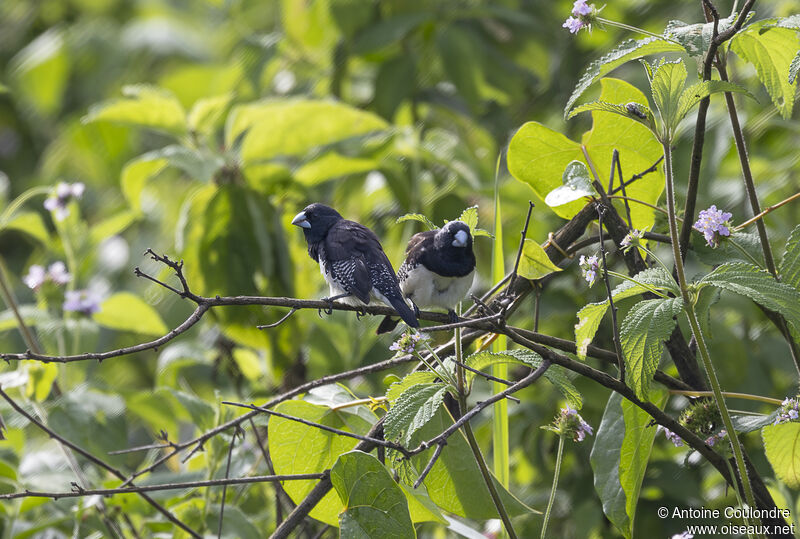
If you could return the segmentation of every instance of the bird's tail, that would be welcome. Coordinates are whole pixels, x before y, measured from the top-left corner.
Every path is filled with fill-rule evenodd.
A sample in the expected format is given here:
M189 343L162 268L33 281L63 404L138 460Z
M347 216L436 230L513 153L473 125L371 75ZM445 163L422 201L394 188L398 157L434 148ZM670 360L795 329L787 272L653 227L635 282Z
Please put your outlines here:
M396 297L387 298L391 304L391 306L395 309L406 324L410 327L415 328L419 328L419 323L414 312L407 304L403 298L399 296L394 296Z
M399 319L390 317L388 315L383 318L375 333L379 335L383 334L388 333L394 330L399 322Z

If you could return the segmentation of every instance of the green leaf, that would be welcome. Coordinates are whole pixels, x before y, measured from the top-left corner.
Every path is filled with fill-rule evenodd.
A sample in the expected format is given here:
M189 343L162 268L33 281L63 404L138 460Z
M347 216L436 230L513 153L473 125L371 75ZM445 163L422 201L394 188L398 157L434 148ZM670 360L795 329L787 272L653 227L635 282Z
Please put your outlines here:
M585 306L577 313L578 321L574 327L575 338L577 349L577 355L580 360L585 361L587 353L588 347L591 343L608 308L608 300L597 303L590 303Z
M800 52L799 50L793 59L791 63L789 68L788 81L790 85L794 84L797 78L798 73L800 70Z
M667 298L641 301L632 307L620 326L620 337L626 365L627 382L640 398L647 399L650 383L661 359L663 342L670 336L677 322L674 318L682 311L683 303L682 298Z
M686 88L681 95L678 104L678 109L676 115L676 125L681 120L704 98L714 93L729 92L743 93L749 97L755 99L753 95L744 88L737 84L725 81L712 80L696 83Z
M307 186L317 185L328 180L354 174L362 174L379 168L380 164L379 160L371 158L348 157L335 152L329 152L305 164L294 173L294 178L300 183Z
M93 315L93 320L100 325L108 328L148 335L163 335L167 333L168 329L155 309L137 296L128 292L119 292L111 296L100 305L100 311Z
M435 230L439 228L431 221L425 215L416 213L407 213L397 218L397 223L406 222L411 220L420 222L426 225L429 230Z
M649 37L641 40L628 40L623 42L613 50L591 64L586 70L577 84L564 109L565 119L577 100L584 92L590 86L596 81L620 66L630 61L652 54L671 52L684 52L683 47L675 43L654 37Z
M648 127L651 131L655 131L655 122L653 114L649 107L643 104L634 102L623 104L616 104L603 101L593 101L574 108L569 114L567 120L582 112L598 111L614 113L635 121L639 122Z
M392 404L408 389L413 386L419 384L427 384L433 382L437 375L429 371L420 371L418 372L413 372L407 375L400 381L392 383L388 389L386 395L387 400Z
M427 12L419 12L403 14L379 21L373 24L368 25L355 37L352 48L355 55L365 55L379 51L402 40L405 36L430 19L432 15Z
M411 519L407 500L403 491L395 482L384 466L375 457L359 451L353 451L339 456L331 471L331 481L344 507L339 517L340 536L358 539L399 538L397 539L416 538L416 532Z
M187 120L190 131L204 135L209 135L213 134L221 122L234 97L233 93L228 93L222 95L200 99L195 102L190 111Z
M380 63L375 81L374 96L372 105L379 115L388 120L392 119L396 111L403 101L412 96L415 89L416 77L416 63L413 56L408 54L401 54L394 58Z
M797 225L792 231L787 241L780 266L779 273L782 282L800 290L800 225Z
M32 106L39 114L52 115L60 110L72 69L70 52L67 44L66 33L59 27L52 27L34 39L19 52L10 62L11 68L7 71L11 76L10 82L16 90L15 97Z
M228 117L225 142L227 148L232 148L238 137L243 136L240 153L244 165L267 160L280 156L301 156L313 149L356 137L378 132L386 129L389 125L379 116L338 102L301 99L271 99L234 107Z
M800 291L786 283L776 281L771 274L752 264L735 262L721 265L700 280L698 284L706 284L745 296L767 308L781 313L796 330L800 329Z
M704 57L710 45L713 35L715 22L691 24L688 24L678 20L674 20L669 22L664 32L665 36L675 40L679 42L690 56L695 57ZM723 32L731 26L737 17L736 12L728 17L718 21L718 31Z
M766 426L772 425L779 414L780 407L769 414L763 415L737 414L731 414L731 420L734 426L734 430L739 433L746 433L761 429Z
M607 403L604 414L593 445L590 460L594 473L594 485L602 503L603 509L610 521L627 537L633 537L635 516L642 482L657 429L651 425L651 418L648 414L629 402L622 399L619 394L613 393ZM661 409L666 401L666 395L660 395L657 404Z
M141 211L141 194L146 184L149 180L157 175L167 167L169 162L160 151L156 151L146 153L127 163L122 171L120 181L122 193L125 197L129 204L134 210Z
M90 231L89 238L92 245L96 245L112 236L119 234L129 227L137 219L137 215L134 211L123 210L99 222L92 225Z
M433 502L427 494L425 487L422 485L415 489L400 482L398 485L403 491L406 497L412 521L416 523L430 521L446 524L448 522L439 509Z
M45 245L49 242L49 233L39 213L26 211L24 212L17 212L0 230L16 230L25 234Z
M529 350L514 349L500 352L480 351L471 355L465 360L465 364L474 369L485 372L488 368L503 365L520 365L530 367L535 369L541 365L541 356ZM544 377L558 389L572 407L578 409L582 408L582 397L569 378L563 368L552 364L545 372ZM465 374L466 386L471 387L477 374L468 370Z
M478 206L477 205L464 209L457 220L462 222L466 224L469 228L471 232L477 227L478 221Z
M232 356L241 373L250 381L259 381L266 373L263 367L263 362L255 352L247 348L237 347L232 351Z
M149 85L131 85L123 87L122 91L124 98L111 100L91 107L88 114L83 118L84 122L106 121L139 127L143 127L166 132L173 135L184 135L187 128L186 114L182 106L175 96L165 90Z
M463 433L459 430L448 438L440 456L425 479L424 483L431 499L440 509L467 518L482 520L499 517L493 503L486 503L490 496L472 452ZM412 445L433 438L453 424L453 420L446 411L444 407L440 407L432 419L414 435ZM510 516L526 514L533 511L511 494L493 477L494 484ZM425 467L431 455L433 448L412 457L411 461L415 469L419 472Z
M353 449L359 441L353 438L341 436L293 421L274 416L269 419L268 429L269 435L268 444L276 474L316 473L331 468L339 456ZM335 411L328 407L297 400L282 402L275 408L277 412L363 435L369 430L370 424L353 415ZM344 506L335 492L329 492L309 513L311 517L333 526L338 526L338 515ZM288 481L283 484L284 488L295 503L300 503L316 484L316 479L302 481Z
M770 425L763 428L762 433L766 456L772 467L777 477L792 489L800 488L800 423L794 422L788 422L777 425Z
M687 72L682 59L674 62L659 62L654 68L651 84L651 90L654 101L664 123L669 133L673 132L680 119L678 115L679 101L683 93Z
M441 383L429 383L425 384L417 384L405 390L393 404L386 416L384 426L386 440L398 441L401 445L408 445L414 433L430 420L441 404L447 391L447 387Z
M197 396L186 392L177 390L173 388L166 389L174 396L176 400L188 414L192 422L200 431L204 431L214 426L215 411L214 407Z
M793 110L795 87L787 75L790 71L792 63L800 45L800 37L794 29L774 27L762 33L762 29L769 21L759 21L749 26L744 30L736 34L731 41L731 50L744 60L754 65L759 78L766 88L774 104L780 112L784 119L790 118Z
M538 279L555 272L562 271L562 269L555 265L550 259L543 248L536 242L530 239L525 239L519 265L518 272L519 276L528 279Z
M593 181L585 164L577 159L567 164L562 177L562 185L549 192L545 198L545 202L548 206L553 207L559 206L588 197L592 197L598 195L592 184Z
M671 292L676 295L680 295L680 290L671 275L663 267L658 266L641 271L632 278L637 282L626 280L619 284L612 292L612 297L617 301L643 294L651 291L644 284L661 291ZM585 360L587 348L592 341L601 321L608 307L608 300L597 303L591 303L582 308L577 314L579 320L575 327L575 336L577 347L577 354L580 360Z

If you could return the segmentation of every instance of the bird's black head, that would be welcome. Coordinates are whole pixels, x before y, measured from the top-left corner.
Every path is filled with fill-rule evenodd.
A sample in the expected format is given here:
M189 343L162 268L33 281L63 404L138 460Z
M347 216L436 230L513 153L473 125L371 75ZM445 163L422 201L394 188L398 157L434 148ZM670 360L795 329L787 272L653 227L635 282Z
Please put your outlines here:
M458 221L450 221L438 230L434 238L434 246L438 249L465 249L468 253L472 248L472 238L469 227L464 222Z
M326 236L330 228L338 221L343 218L337 211L330 207L319 203L314 203L309 205L305 208L293 218L292 224L302 228L309 247L309 251L311 254L311 248L323 240Z

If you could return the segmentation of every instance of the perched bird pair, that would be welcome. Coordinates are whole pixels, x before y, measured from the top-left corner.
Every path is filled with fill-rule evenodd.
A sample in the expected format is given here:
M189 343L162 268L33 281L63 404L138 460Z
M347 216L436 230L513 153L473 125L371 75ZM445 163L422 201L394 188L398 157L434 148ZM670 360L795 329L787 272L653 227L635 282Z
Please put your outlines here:
M302 228L307 242L309 255L320 264L322 274L330 288L330 301L340 299L351 305L366 305L374 297L395 309L409 327L420 327L417 319L419 307L437 307L447 309L452 320L456 318L453 308L468 292L474 278L475 258L472 249L472 239L468 225L459 221L448 222L443 228L414 234L408 243L405 260L396 275L376 235L364 225L344 219L335 209L316 203L308 206L294 217L291 223ZM392 330L397 322L386 317L378 329L379 333ZM408 306L405 297L413 303L414 311Z

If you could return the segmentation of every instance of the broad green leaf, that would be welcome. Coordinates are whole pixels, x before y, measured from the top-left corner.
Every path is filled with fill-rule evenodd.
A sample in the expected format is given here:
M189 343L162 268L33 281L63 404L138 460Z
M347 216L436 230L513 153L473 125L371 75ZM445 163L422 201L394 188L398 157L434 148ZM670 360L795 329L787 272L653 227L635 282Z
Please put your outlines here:
M544 250L538 243L530 239L525 239L518 269L518 273L521 277L532 280L541 278L554 272L563 271L552 262Z
M708 245L701 233L693 231L690 237L691 248L690 253L703 263L711 266L715 266L737 260L747 262L763 259L763 252L758 234L738 231L732 233L730 237L726 238L715 248Z
M366 55L380 50L400 42L405 36L430 19L432 14L421 11L412 13L398 15L367 26L355 37L352 48L355 55Z
M162 171L168 166L168 160L162 155L160 151L155 151L146 153L127 163L122 171L120 181L122 192L131 207L135 210L141 211L141 194L148 180L154 177Z
M774 104L780 112L784 119L788 119L791 115L793 107L796 81L790 82L789 75L791 66L800 45L800 37L795 30L787 28L772 28L762 33L761 29L769 21L760 21L749 26L741 32L737 33L731 41L731 50L744 60L754 65L759 78L766 88Z
M391 384L386 393L387 400L392 404L408 389L413 386L419 384L425 384L432 383L436 377L436 375L429 371L420 371L416 372L413 372L407 375L401 380Z
M171 93L157 87L149 85L130 85L122 88L123 99L113 99L91 107L88 114L83 118L84 122L106 121L139 127L143 127L166 132L173 135L182 135L186 132L187 124L186 114L181 104Z
M129 210L123 210L99 222L92 225L90 229L89 238L92 245L96 245L112 236L119 234L129 227L137 219L137 214Z
M338 435L293 421L274 416L269 419L268 427L269 435L268 441L270 454L277 474L315 473L331 468L339 456L353 449L359 443L356 439ZM297 400L291 400L280 404L275 408L277 412L360 434L365 434L371 426L357 416L334 411L328 407ZM311 517L333 526L338 526L338 516L343 506L336 492L329 492L309 513ZM316 484L316 480L283 482L284 488L295 503L299 503Z
M714 93L729 92L743 93L749 97L754 98L746 89L737 84L729 82L716 80L698 82L686 88L681 95L678 104L678 109L676 115L676 125L682 119L704 98Z
M677 322L674 318L682 312L683 304L681 298L643 300L632 307L620 326L620 338L626 366L626 381L641 399L648 399L650 383L661 359L663 343L671 334Z
M679 100L683 92L687 73L683 60L678 60L674 62L661 62L655 67L651 84L651 89L654 101L668 132L673 132L680 119L677 115L679 107Z
M39 213L30 211L17 212L0 230L16 230L22 232L45 245L49 242L49 233Z
M796 289L800 290L800 224L792 230L786 244L781 263L779 274L783 283L793 286Z
M626 280L619 284L612 292L612 297L616 301L643 294L650 291L645 285L660 291L668 291L680 296L680 290L671 275L661 267L657 266L646 269L634 276L635 282ZM582 308L577 314L579 320L575 327L575 335L577 347L577 354L580 360L585 360L586 352L594 337L601 321L608 308L608 300L597 303L591 303Z
M216 129L220 124L226 112L234 97L232 93L200 99L194 103L189 113L187 120L190 131L204 135L208 135L213 134Z
M166 388L175 398L180 405L188 414L192 423L196 426L199 431L204 431L214 426L215 410L212 405L197 396L190 393L171 388Z
M582 143L586 148L595 168L601 176L601 183L607 183L607 177L602 176L610 171L614 148L618 150L623 174L626 179L649 168L662 156L663 150L661 145L650 130L641 123L622 119L616 114L606 112L597 111L592 112L593 122L592 130L582 136ZM602 79L600 100L613 103L648 103L647 99L643 93L627 82L614 79ZM664 173L660 168L626 187L627 196L656 205L664 188ZM653 210L640 204L632 204L631 209L633 228L641 230L650 230L655 221ZM624 204L614 201L621 215L625 213Z
M429 383L425 384L417 384L405 390L392 405L385 418L384 429L386 439L396 441L403 445L408 445L414 433L431 419L441 404L447 391L447 387L441 383Z
M776 425L768 425L762 429L762 437L764 444L766 456L770 463L777 477L792 489L800 488L800 423L794 422L789 422Z
M422 485L416 489L401 482L397 484L403 491L406 497L412 521L416 523L429 521L438 522L444 524L448 522L439 509L433 502L427 494L425 487Z
M679 42L685 49L688 54L693 57L704 57L710 45L713 36L714 22L692 24L688 24L678 20L673 20L668 23L664 35ZM722 32L729 28L735 20L738 14L734 13L728 17L718 21L718 31Z
M128 292L119 292L111 296L100 305L100 311L93 315L93 320L100 325L108 328L148 335L163 335L167 333L168 329L155 309L137 296Z
M384 466L374 457L358 450L341 455L331 469L331 482L344 506L339 518L340 536L357 539L366 539L393 538L404 539L416 537L416 532L411 519L407 500L403 491L395 482Z
M614 393L608 400L600 426L597 431L590 459L594 473L594 485L602 503L604 512L611 522L627 537L633 537L636 508L643 479L657 429L651 425L651 418L648 414L629 402L622 399L619 394ZM660 409L666 401L665 395L661 395L657 403Z
M593 181L585 164L577 159L567 164L562 177L562 185L549 192L545 198L545 202L548 206L553 207L561 206L588 197L592 197L598 195L592 184Z
M42 402L49 396L54 382L58 375L58 365L52 364L33 364L28 367L28 383L26 393L27 397L32 397L38 402Z
M620 66L630 61L652 54L671 52L684 52L684 48L680 45L660 38L650 37L640 40L628 40L623 42L613 50L591 64L586 70L577 84L564 109L565 118L577 100L584 92L590 86L596 81Z
M376 159L344 156L336 152L329 152L305 164L294 173L294 178L303 185L312 186L334 178L355 174L362 174L374 170L380 166L380 161Z
M34 39L11 60L10 82L15 90L15 97L33 106L38 113L51 116L60 110L72 68L70 52L67 43L65 32L59 27L52 27Z
M541 363L541 356L529 350L515 349L498 352L482 351L474 353L466 359L465 364L474 369L485 372L490 367L509 365L521 365L536 369ZM573 408L582 409L582 397L569 378L563 368L552 364L544 373L544 377L558 389ZM468 370L465 374L466 386L471 387L477 374Z
M440 456L425 479L424 483L431 499L441 509L463 517L481 520L499 517L493 503L487 503L491 498L475 459L462 432L458 430L448 438ZM444 407L440 407L432 419L413 436L412 445L434 437L453 424L453 420L446 411ZM533 511L511 494L493 477L495 485L508 512L512 516L522 515ZM418 473L425 467L433 451L433 447L411 458L411 461Z
M379 67L375 82L374 96L372 105L377 113L384 118L391 121L396 111L403 101L412 96L415 89L416 77L416 63L414 57L408 54L401 54L395 58L382 62Z
M268 160L280 156L301 156L318 146L325 146L348 139L385 130L389 125L379 116L338 102L301 99L271 99L234 107L228 117L226 129L226 147L231 148L238 137L243 136L240 154L244 164Z
M266 373L263 367L263 362L255 352L247 348L237 347L232 351L232 356L239 370L248 380L257 381L261 379Z
M698 284L706 284L745 296L765 307L782 314L795 329L800 329L800 291L788 284L776 281L771 274L752 264L735 262L721 265L700 280Z
M746 433L761 429L766 426L772 425L779 414L780 410L779 408L769 414L763 415L737 414L731 414L731 420L734 426L735 431L739 433Z
M578 358L585 361L587 353L588 347L591 343L608 308L608 301L596 303L590 303L585 306L577 313L578 321L574 327L576 345Z
M416 213L407 213L397 218L397 223L406 222L411 220L420 222L426 225L429 230L435 230L439 228L424 215Z

